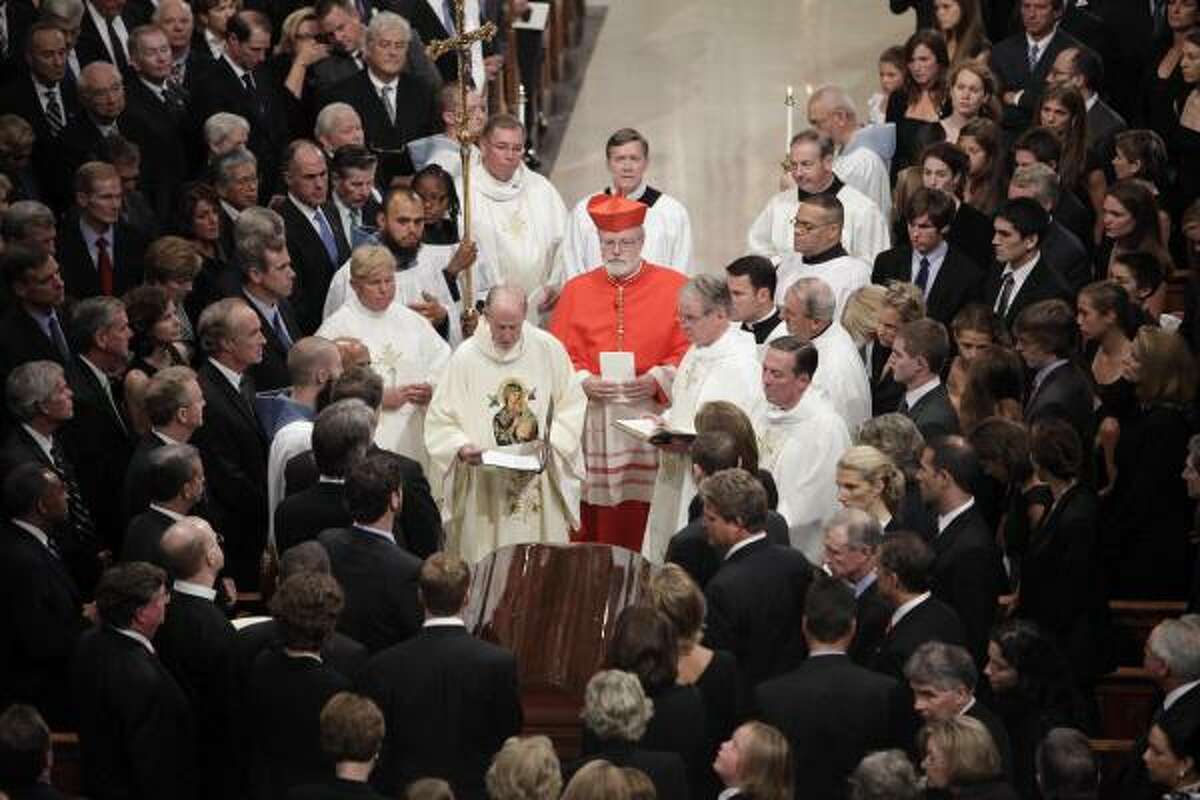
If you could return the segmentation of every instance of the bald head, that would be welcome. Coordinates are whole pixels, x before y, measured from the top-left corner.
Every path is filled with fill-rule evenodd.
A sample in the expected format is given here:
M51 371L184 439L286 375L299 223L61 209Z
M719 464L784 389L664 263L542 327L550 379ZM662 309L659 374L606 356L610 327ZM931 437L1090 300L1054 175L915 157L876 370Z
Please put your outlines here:
M120 73L110 62L96 61L89 64L81 70L78 86L80 100L89 113L105 124L110 123L123 113L125 107L124 84Z
M338 347L333 341L317 336L310 336L298 340L288 352L287 363L290 379L294 388L306 387L317 388L338 377L342 371L342 358Z
M170 526L163 535L161 546L164 557L172 573L177 579L211 586L224 563L224 557L215 532L207 521L199 517L188 516Z
M339 337L333 340L339 352L343 371L356 367L368 367L371 363L371 355L366 345L360 340L354 337Z
M487 297L485 312L491 333L493 343L500 352L508 352L520 339L522 327L527 311L527 298L525 292L518 287L508 286L497 286L490 290Z

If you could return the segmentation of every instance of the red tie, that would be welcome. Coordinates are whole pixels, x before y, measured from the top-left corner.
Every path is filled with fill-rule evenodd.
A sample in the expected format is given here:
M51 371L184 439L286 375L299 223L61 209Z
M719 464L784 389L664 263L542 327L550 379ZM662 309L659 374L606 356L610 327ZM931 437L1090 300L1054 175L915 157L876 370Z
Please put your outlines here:
M113 265L108 250L108 243L105 237L101 237L96 240L98 273L101 295L112 296L113 292Z

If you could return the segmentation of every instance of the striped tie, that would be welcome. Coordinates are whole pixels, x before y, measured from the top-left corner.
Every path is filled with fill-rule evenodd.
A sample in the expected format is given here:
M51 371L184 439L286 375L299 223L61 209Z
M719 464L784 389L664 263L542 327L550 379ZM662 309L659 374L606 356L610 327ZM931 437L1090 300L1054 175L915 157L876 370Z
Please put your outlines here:
M97 538L94 522L80 492L73 468L63 452L59 441L56 437L52 442L50 454L55 470L66 489L68 497L68 508L71 527L80 542L95 542Z
M45 89L45 96L46 102L45 109L46 117L52 137L57 137L66 123L63 109L58 97L57 91L53 89Z

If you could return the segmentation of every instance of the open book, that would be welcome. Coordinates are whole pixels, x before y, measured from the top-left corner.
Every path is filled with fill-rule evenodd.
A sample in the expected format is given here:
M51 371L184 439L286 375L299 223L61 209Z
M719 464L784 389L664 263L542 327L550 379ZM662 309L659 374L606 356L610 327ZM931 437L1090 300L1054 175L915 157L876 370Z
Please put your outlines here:
M485 451L481 454L482 464L487 467L523 472L540 473L545 470L550 448L550 438L554 415L554 401L552 397L548 405L544 433L541 440L497 447Z
M691 442L696 436L696 431L666 427L655 420L646 418L632 418L623 420L617 420L612 423L618 429L643 441L647 441L653 444L668 444L672 442Z

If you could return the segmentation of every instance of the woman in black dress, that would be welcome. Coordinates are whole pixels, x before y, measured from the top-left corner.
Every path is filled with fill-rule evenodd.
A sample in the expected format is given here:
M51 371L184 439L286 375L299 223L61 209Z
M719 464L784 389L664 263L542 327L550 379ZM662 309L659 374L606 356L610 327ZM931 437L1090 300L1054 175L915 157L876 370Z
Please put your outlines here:
M195 322L204 308L225 296L234 278L230 252L226 251L227 244L222 235L222 214L219 196L211 186L202 182L196 182L185 187L180 196L175 225L176 233L193 245L202 259L202 265L194 280L192 289L185 303L189 318Z
M905 56L907 64L904 86L889 96L885 121L896 124L896 151L892 161L892 178L902 169L915 163L918 155L927 144L942 139L944 135L940 120L946 111L947 97L946 83L950 66L946 42L940 33L930 30L920 30L913 34L905 43Z
M129 325L133 333L129 346L133 359L125 376L123 386L126 406L132 426L139 435L150 430L150 423L145 407L145 391L150 379L161 369L185 364L185 358L177 344L181 331L174 304L164 287L152 285L142 285L131 290L124 298Z

